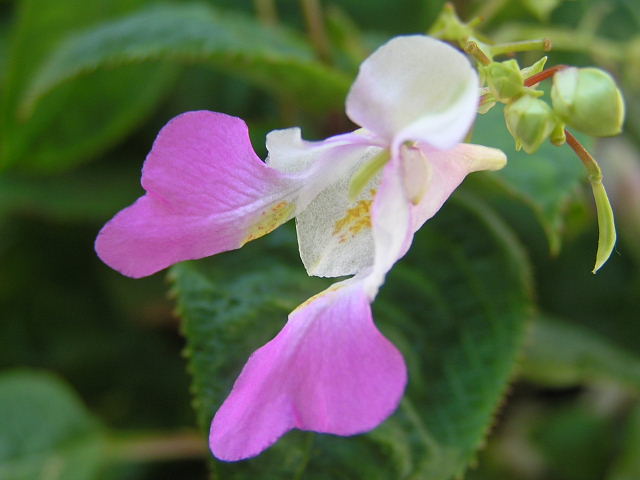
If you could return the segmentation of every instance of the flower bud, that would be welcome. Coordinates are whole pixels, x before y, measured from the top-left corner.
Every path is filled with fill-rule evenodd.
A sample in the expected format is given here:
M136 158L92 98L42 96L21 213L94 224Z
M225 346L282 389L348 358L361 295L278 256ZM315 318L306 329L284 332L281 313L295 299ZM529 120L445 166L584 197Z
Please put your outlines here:
M587 134L598 137L615 135L620 133L624 119L624 105L621 93L612 77L602 70L595 68L579 68L571 67L554 74L551 94L554 111L567 125Z
M520 95L524 92L523 79L520 69L516 60L510 60L503 62L494 62L484 67L483 72L490 90L496 99L503 102L507 102L512 99Z
M556 123L556 118L551 108L546 102L529 95L525 95L505 107L504 112L506 124L509 131L516 141L516 148L522 148L528 153L534 153L547 138L553 130Z

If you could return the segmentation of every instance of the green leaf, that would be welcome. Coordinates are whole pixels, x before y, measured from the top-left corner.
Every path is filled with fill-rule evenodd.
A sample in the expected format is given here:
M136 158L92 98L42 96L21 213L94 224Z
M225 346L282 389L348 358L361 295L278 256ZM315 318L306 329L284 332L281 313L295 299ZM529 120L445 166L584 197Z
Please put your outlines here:
M183 63L203 63L215 65L224 71L242 76L270 90L294 99L299 103L313 109L323 111L333 108L341 108L351 78L326 67L317 62L311 49L300 39L283 28L265 27L250 18L235 14L218 12L203 4L170 5L166 4L139 11L125 18L107 23L70 37L47 59L32 80L22 100L21 110L28 112L43 95L64 82L102 67L112 68L154 60L166 59Z
M530 206L539 220L546 234L551 252L555 254L559 252L564 224L565 207L585 177L584 170L579 160L568 146L557 147L547 142L542 145L538 151L530 155L522 151L515 151L514 142L507 130L503 120L502 107L497 107L478 118L474 129L473 142L503 150L508 158L508 165L503 169L490 175L509 192Z
M102 461L103 447L102 429L67 385L49 374L18 370L0 374L0 470L0 477L4 480L57 479L72 480L88 480L96 478Z
M20 112L20 101L42 61L50 55L69 32L125 12L143 1L109 0L98 0L81 4L72 0L62 0L58 2L43 2L36 0L23 0L19 5L12 35L3 94L0 100L0 170L12 165L24 169L47 171L65 169L90 158L118 140L148 114L173 81L176 71L175 66L156 64L138 65L116 70L101 70L83 78L74 79L52 92L27 115Z
M411 253L393 270L374 306L378 326L403 352L409 368L409 386L400 408L391 418L369 434L345 438L294 431L284 436L278 443L255 459L233 464L214 462L214 473L221 478L297 478L394 479L401 478L447 480L462 473L483 442L505 393L520 346L529 309L528 268L511 232L475 198L447 208L417 236ZM302 267L284 266L293 263L297 251L292 233L282 229L263 240L210 260L178 264L170 272L187 342L186 354L193 379L194 403L202 430L207 431L212 416L227 394L250 353L273 337L284 324L288 313L302 301L326 287L330 281L307 277Z
M594 382L614 381L640 393L640 357L624 350L611 341L588 329L579 325L545 317L538 317L532 325L520 372L525 378L545 385L565 387Z

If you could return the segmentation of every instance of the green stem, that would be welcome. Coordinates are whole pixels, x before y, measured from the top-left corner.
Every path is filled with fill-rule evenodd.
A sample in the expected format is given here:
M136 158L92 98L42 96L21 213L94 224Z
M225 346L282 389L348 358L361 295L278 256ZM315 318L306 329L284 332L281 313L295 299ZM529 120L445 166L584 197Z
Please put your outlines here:
M545 51L550 51L552 47L551 41L546 38L543 39L496 44L490 47L493 56L518 52L544 50Z
M554 51L584 52L593 56L598 60L602 60L605 64L620 63L625 62L628 58L628 48L625 43L599 37L591 33L573 29L556 27L534 27L518 24L513 24L508 27L502 28L497 32L496 37L504 39L523 38L547 38L552 41Z
M490 22L493 17L504 7L508 0L490 0L481 3L482 7L475 12L474 17L479 17L486 23Z
M256 11L258 18L263 25L271 26L275 26L278 22L278 18L276 6L274 0L254 0L254 7Z
M488 65L491 63L491 59L488 57L486 55L475 41L468 41L464 48L465 52L469 54L475 58L479 62L484 65Z
M107 457L114 462L146 462L200 458L205 458L208 453L206 441L200 433L191 431L186 432L162 434L139 434L121 435L107 439Z
M329 42L324 23L322 8L319 0L300 0L301 7L303 11L308 32L311 42L320 60L326 63L330 63L331 55Z
M616 239L616 233L613 212L606 191L602 182L603 177L601 169L596 161L584 147L569 131L565 129L566 141L582 161L588 173L588 178L591 185L596 205L599 233L598 246L595 265L592 271L595 274L609 258L615 245Z

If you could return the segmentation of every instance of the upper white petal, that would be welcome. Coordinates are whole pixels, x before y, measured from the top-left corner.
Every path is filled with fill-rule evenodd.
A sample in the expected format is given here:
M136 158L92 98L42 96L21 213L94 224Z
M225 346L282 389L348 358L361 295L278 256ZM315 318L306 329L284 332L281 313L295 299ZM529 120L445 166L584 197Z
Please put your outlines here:
M394 149L406 140L419 141L440 149L448 149L461 141L475 118L479 97L479 83L476 73L464 55L444 42L422 35L396 37L382 46L363 62L346 101L347 114L356 123L386 140Z

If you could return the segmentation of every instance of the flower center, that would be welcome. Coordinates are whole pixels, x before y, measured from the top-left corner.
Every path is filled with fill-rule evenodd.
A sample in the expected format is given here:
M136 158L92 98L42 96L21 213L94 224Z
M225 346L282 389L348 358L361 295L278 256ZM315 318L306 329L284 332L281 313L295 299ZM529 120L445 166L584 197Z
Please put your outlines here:
M334 226L333 235L338 237L339 243L344 243L353 238L365 229L371 228L371 220L370 211L376 191L374 188L369 191L371 197L358 200L353 207L348 209L343 217L338 220Z

